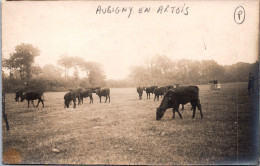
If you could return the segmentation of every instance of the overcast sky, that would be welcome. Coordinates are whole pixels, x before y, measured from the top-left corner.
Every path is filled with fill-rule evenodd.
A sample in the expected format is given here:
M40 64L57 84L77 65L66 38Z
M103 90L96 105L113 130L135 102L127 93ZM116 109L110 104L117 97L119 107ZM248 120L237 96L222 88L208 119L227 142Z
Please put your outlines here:
M79 56L83 58L87 61L96 61L101 63L104 67L108 79L114 79L125 78L130 72L131 65L139 65L143 64L146 57L157 55L165 55L173 60L185 58L195 60L212 59L222 65L233 64L237 62L255 62L258 58L258 31L259 19L258 15L259 9L258 1L252 2L226 2L185 2L185 7L183 2L157 2L153 1L147 2L135 2L131 1L127 2L98 2L94 1L86 2L82 1L70 2L66 1L46 2L32 2L25 1L21 2L4 2L2 12L2 50L4 58L8 58L10 53L14 51L15 46L24 43L29 43L41 50L40 56L36 58L36 63L43 67L46 64L52 64L57 65L57 60L61 54L66 54L70 56ZM99 4L104 9L109 6L115 7L134 7L129 18L129 8L127 12L119 14L95 14ZM188 6L188 15L184 15L184 13L174 14L170 12L158 15L157 11L160 5L173 7L175 6L186 9ZM238 25L234 20L234 15L235 9L239 6L243 6L246 13L244 22ZM138 14L138 8L145 7L151 7L150 13Z

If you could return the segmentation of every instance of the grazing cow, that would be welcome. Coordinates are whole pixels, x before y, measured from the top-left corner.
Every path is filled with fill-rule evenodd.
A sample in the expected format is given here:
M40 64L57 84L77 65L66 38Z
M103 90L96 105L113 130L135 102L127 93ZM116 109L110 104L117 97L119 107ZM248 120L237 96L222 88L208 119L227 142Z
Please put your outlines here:
M174 86L170 85L169 86L164 86L165 87L165 94L168 90L170 90L170 89L174 89ZM184 110L184 104L182 104L182 110ZM178 86L178 87L180 87ZM178 84L179 85L179 84Z
M81 103L81 98L80 93L81 95L82 89L80 88L76 89L72 90L74 89L69 89L69 91L75 93L75 95L78 100L78 105L82 104Z
M43 98L43 92L39 92L31 91L29 92L24 93L26 94L21 93L20 95L21 99L21 102L23 102L25 98L28 102L28 109L29 107L29 103L31 100L33 104L33 100L37 100L38 98L38 104L36 105L36 109L41 101L42 104L44 109L44 102L42 101L45 101L41 98Z
M150 98L150 93L152 93L153 94L155 89L159 87L157 86L148 86L150 87L146 87L145 89L147 96L147 100L149 96L149 100Z
M164 87L158 87L160 88L156 88L154 91L154 96L155 94L154 100L154 102L157 97L157 102L159 100L159 96L163 96L166 91L166 88Z
M66 109L66 107L69 108L70 103L72 100L74 104L73 108L76 108L76 93L72 91L68 92L64 95L64 104Z
M83 91L80 92L80 99L83 105L83 98L85 98L89 97L90 99L90 103L93 103L93 99L92 94L93 91L90 89Z
M137 87L137 92L139 95L139 100L143 99L142 98L142 94L143 94L144 87Z
M191 103L193 111L193 115L192 118L196 117L195 116L196 108L197 106L200 111L201 118L203 118L203 116L200 102L199 95L199 88L196 86L189 86L187 87L181 87L170 90L165 94L162 101L160 105L157 109L156 114L156 120L160 120L163 116L165 112L168 108L173 108L173 120L175 117L175 112L176 110L179 115L181 119L182 117L178 109L180 104L185 104L189 102Z
M108 88L104 88L106 89L97 89L96 95L97 94L98 95L100 99L100 104L101 102L101 97L104 96L106 97L105 104L107 100L108 97L109 99L109 104L110 102L110 89Z
M22 96L20 95L24 93L23 92L22 90L17 90L15 93L15 98L14 98L16 102L19 102L19 98Z
M9 126L6 114L5 113L5 94L2 90L2 117L4 120L6 124L6 130L9 130Z

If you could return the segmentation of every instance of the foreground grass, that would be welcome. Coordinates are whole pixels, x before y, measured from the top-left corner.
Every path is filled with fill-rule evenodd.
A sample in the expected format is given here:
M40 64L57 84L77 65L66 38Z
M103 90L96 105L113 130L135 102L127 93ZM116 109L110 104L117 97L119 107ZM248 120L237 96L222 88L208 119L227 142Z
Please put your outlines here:
M45 93L45 108L27 108L27 103L14 102L13 94L7 94L6 111L10 125L10 131L5 132L5 124L3 124L3 154L7 153L11 149L16 150L21 157L20 163L31 164L142 164L205 164L228 163L235 163L247 160L252 161L255 151L253 141L255 129L252 125L252 121L254 113L253 108L253 97L247 95L246 83L239 83L235 84L222 84L222 91L210 91L207 85L199 86L200 90L200 96L204 117L202 120L197 112L195 119L191 118L192 114L189 103L185 106L185 110L181 112L183 119L180 119L177 114L175 120L171 119L172 113L171 109L167 110L161 121L155 121L155 111L160 102L154 101L143 96L144 100L138 100L138 95L135 88L111 89L111 103L99 103L96 95L94 93L94 104L89 104L89 100L75 109L71 108L65 109L63 105L63 95L66 93Z

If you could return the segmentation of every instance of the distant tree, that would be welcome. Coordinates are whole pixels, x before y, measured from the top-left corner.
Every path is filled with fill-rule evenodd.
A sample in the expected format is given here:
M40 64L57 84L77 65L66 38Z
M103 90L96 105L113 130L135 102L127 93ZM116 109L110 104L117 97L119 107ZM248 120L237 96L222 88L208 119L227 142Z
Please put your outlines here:
M132 78L135 85L136 86L147 86L151 84L150 81L150 74L151 74L149 70L150 69L147 69L143 66L133 66L131 69L131 78Z
M62 72L63 72L61 68L57 67L52 64L48 64L46 65L41 68L41 73L40 71L39 77L41 77L45 79L50 80L56 78L61 78L62 74Z
M73 78L76 84L77 82L78 84L79 77L79 73L78 68L74 66L74 69Z
M8 71L9 69L9 77L10 79L13 75L13 71L15 68L14 62L10 59L3 59L3 67L7 69Z
M64 54L65 55L61 55L58 61L58 64L63 67L64 67L64 73L65 79L68 75L69 70L73 65L73 58L70 57Z
M105 81L106 77L104 73L102 65L98 63L94 62L89 62L89 69L88 80L92 87L93 86L103 86L105 85Z
M10 58L8 59L4 59L3 63L4 67L8 69L10 71L10 75L9 76L11 77L13 73L12 71L13 69L17 69L19 72L19 73L21 80L23 80L29 82L32 76L33 71L35 71L34 69L38 67L34 66L34 61L35 57L40 55L40 50L30 44L25 44L23 43L15 47L15 52L10 54Z

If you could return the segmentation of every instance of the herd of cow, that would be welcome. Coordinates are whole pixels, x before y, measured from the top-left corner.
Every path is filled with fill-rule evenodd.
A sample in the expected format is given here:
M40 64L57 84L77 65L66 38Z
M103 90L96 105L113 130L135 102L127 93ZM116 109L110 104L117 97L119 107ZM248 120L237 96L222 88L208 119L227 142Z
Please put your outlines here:
M192 106L193 113L192 118L196 117L195 116L196 108L201 111L200 112L201 118L203 117L199 96L199 88L196 86L185 86L181 87L167 86L160 87L156 86L151 86L147 87L137 87L137 93L139 94L139 98L141 101L142 97L143 91L146 91L147 97L147 99L150 99L150 93L154 94L154 102L157 97L157 101L159 100L159 96L163 97L162 101L159 107L157 108L156 113L156 119L159 120L162 118L165 112L168 108L173 108L173 115L172 117L174 120L175 116L175 111L177 112L181 119L183 117L182 116L179 111L179 106L182 105L182 109L184 109L184 105L188 103L190 103Z
M64 96L64 106L68 108L72 101L73 101L73 107L76 108L76 99L78 99L78 105L83 104L83 99L89 97L90 99L90 103L93 103L93 100L92 93L96 93L99 97L101 103L101 98L102 96L106 97L105 103L106 102L108 97L110 103L110 89L108 88L101 89L100 87L96 87L94 88L88 88L85 90L80 89L82 88L76 89L70 89ZM28 102L28 107L29 109L30 100L33 105L34 106L35 106L33 101L38 99L38 103L36 107L36 109L41 101L42 104L44 108L44 96L43 92L39 91L31 91L23 93L23 91L21 90L19 90L15 92L15 101L19 102L19 97L20 99L20 101L23 102L25 98Z
M110 103L110 89L108 88L101 89L101 87L96 87L94 88L87 88L86 90L82 90L81 88L73 90L71 88L64 96L64 101L65 107L69 108L71 101L73 101L74 105L73 107L76 108L76 97L78 100L78 105L83 104L83 98L85 98L89 97L90 99L90 103L93 103L93 100L92 93L96 93L99 97L100 101L101 104L101 98L102 96L106 97L105 103L106 103L108 98Z
M184 104L191 103L193 112L192 118L196 117L195 116L196 108L200 111L201 119L203 116L199 96L199 88L196 86L186 86L180 87L166 86L162 87L154 86L148 87L137 87L137 91L139 95L139 99L143 99L142 98L143 91L146 91L147 99L150 99L150 94L154 94L154 102L155 99L159 100L159 96L163 96L160 106L156 109L156 120L160 120L163 116L165 112L168 108L173 108L173 114L172 118L175 119L175 110L182 119L182 116L179 111L179 106L182 105L182 109L184 109ZM90 99L90 103L93 103L93 99L92 94L95 93L99 96L100 102L101 104L101 96L107 97L105 101L106 103L108 98L110 103L110 89L108 88L101 89L100 87L88 88L85 91L80 88L75 90L71 89L64 96L64 107L67 109L73 100L73 107L76 108L76 99L78 99L78 105L82 103L83 105L83 99L89 97ZM28 100L28 109L30 102L35 106L33 101L38 99L37 108L40 102L41 102L44 108L44 97L43 92L30 91L25 93L21 90L15 92L15 101L19 101L23 102L24 100ZM2 103L2 116L6 123L7 130L9 130L9 126L8 124L4 106L5 104L5 98L3 94Z

